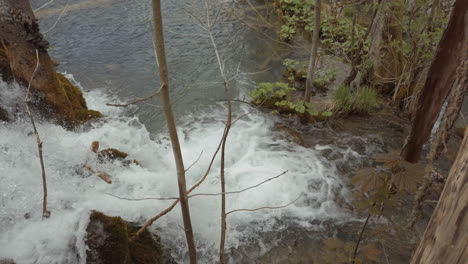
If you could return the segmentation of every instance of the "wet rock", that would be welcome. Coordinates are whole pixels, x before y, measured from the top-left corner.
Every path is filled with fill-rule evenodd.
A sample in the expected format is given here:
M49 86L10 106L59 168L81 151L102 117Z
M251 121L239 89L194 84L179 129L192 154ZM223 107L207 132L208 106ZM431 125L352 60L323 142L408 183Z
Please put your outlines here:
M106 160L110 161L114 161L117 160L122 162L124 166L128 166L133 163L134 164L141 166L139 162L136 160L128 160L127 157L129 156L128 153L119 150L114 148L108 148L102 150L98 152L98 161L102 163L106 161Z
M97 211L92 211L90 218L90 222L87 228L86 246L88 247L86 261L87 264L147 264L170 263L174 263L172 258L165 251L160 243L160 239L146 230L135 240L131 239L139 227L133 225L125 221L119 217L113 217L107 216L102 213Z
M2 121L9 122L10 120L9 115L7 111L0 107L0 121Z
M297 144L303 146L304 144L304 140L301 134L295 130L283 124L279 123L277 123L273 128L274 131L278 131L279 132L283 135L285 139L289 141Z

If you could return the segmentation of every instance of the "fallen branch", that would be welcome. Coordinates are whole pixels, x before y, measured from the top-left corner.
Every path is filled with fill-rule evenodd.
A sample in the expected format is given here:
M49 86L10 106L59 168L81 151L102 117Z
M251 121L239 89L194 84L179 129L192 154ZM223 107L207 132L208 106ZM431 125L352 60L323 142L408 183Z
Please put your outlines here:
M39 68L40 64L39 56L39 52L36 48L36 66L31 76L28 86L26 96L24 101L26 107L26 111L31 121L34 130L34 134L36 138L41 169L43 185L43 213L42 215L44 219L50 217L51 212L47 210L47 189L46 174L44 162L43 157L43 145L36 127L34 118L31 112L29 105L29 98L31 86L33 80Z
M52 26L52 27L48 29L48 30L44 32L44 36L45 35L55 28L58 23L62 17L65 13L69 6L70 0L69 0L61 12L59 16L55 22Z
M162 86L161 84L161 87L154 93L146 97L140 98L136 98L133 100L129 102L124 104L120 104L106 103L107 106L122 107L126 107L135 104L143 102L152 98L159 94L161 90Z
M250 211L248 212L261 210L268 209L279 209L284 208L294 203L298 200L303 196L302 192L296 199L289 203L285 205L281 206L269 206L257 208L249 209L237 209L227 212L226 215L228 215L235 212L246 211Z
M188 198L191 198L199 196L217 196L229 194L238 194L249 190L260 186L270 181L278 178L286 174L289 171L285 171L273 177L267 179L259 183L245 188L240 190L216 193L199 193L191 195L188 195ZM119 196L109 193L105 193L109 195L119 199L131 201L135 201L154 200L177 200L180 198L176 197L155 197L133 198L128 198Z
M186 168L188 169L185 169L185 173L186 172L192 168L200 159L203 153L203 152L202 150L198 157L191 165Z

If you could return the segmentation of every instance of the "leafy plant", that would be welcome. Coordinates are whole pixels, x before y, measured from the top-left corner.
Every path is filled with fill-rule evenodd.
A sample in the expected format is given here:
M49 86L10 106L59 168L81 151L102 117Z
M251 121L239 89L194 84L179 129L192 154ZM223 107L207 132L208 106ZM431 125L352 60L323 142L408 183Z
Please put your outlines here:
M305 62L301 62L296 60L290 59L286 59L283 61L283 65L286 68L283 74L290 82L299 81L305 81L307 77L307 63Z
M278 13L282 25L279 32L279 36L280 40L284 41L288 41L292 39L299 29L304 29L307 31L311 31L313 28L314 18L313 14L314 0L278 0L275 1L277 13Z
M297 82L305 82L307 77L307 66L308 68L307 62L303 62L291 59L286 59L283 61L283 65L286 68L283 73L283 75L293 86L297 80ZM318 71L314 77L313 82L314 87L316 87L321 90L325 90L331 82L333 82L336 78L336 72L333 70L321 70L323 71Z
M315 87L321 90L326 90L332 81L333 82L336 78L336 72L332 70L328 70L330 71L322 71L317 73L315 77L314 75L313 83L314 87Z
M332 112L321 112L316 110L311 103L306 103L302 101L293 102L290 93L296 90L288 86L286 83L277 82L275 83L260 83L255 89L250 92L253 104L273 109L273 113L286 114L291 114L303 116L307 116L322 120L326 119L332 116Z

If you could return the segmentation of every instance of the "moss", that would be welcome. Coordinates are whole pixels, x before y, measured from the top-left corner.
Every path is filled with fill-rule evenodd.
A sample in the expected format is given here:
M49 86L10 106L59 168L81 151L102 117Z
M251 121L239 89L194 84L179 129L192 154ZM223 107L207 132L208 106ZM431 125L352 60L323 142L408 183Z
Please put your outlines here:
M57 78L60 86L63 90L68 98L74 115L71 119L70 122L72 126L79 125L89 120L93 120L99 118L103 116L100 112L88 109L87 105L82 92L79 88L74 85L61 73L57 73Z
M87 109L87 106L81 90L77 87L72 84L63 74L59 73L57 73L57 78L59 82L60 85L65 92L69 100L73 107L78 109L83 108Z
M98 160L101 162L105 162L103 161L108 160L112 161L117 160L121 161L124 165L124 166L128 166L132 163L141 166L141 164L136 160L124 160L129 156L128 153L127 153L114 148L109 148L101 150L98 154Z
M10 65L9 60L5 51L5 49L1 48L0 49L0 74L2 78L5 82L9 82L13 80L13 76Z
M88 246L86 263L89 264L148 264L169 263L169 256L165 256L163 248L158 237L154 236L146 230L136 238L132 239L135 233L138 231L139 227L130 224L119 217L113 217L107 216L100 212L96 211L92 211L90 218L90 222L87 228L87 232L86 245Z
M135 240L130 240L129 245L130 256L132 263L152 263L156 264L159 263L163 263L162 259L163 251L159 238L153 236L146 230L141 234ZM137 231L138 231L139 227L127 224L128 237L132 238Z
M104 116L99 112L94 110L82 109L78 109L80 110L75 110L75 118L76 122L81 123L90 120L99 119L97 118L101 118Z
M108 264L126 264L131 263L130 260L129 244L127 230L127 224L119 217L113 217L107 216L102 213L97 211L92 211L90 218L90 222L87 228L87 234L86 243L88 247L86 263L91 264L97 263Z

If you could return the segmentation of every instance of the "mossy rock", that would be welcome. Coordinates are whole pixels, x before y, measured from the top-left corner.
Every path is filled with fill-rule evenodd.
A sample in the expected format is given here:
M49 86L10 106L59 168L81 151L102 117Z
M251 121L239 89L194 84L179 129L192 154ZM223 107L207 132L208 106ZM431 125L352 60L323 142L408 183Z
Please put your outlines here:
M2 48L0 48L0 74L2 79L6 82L11 82L13 79L13 74L12 74L8 58L7 57L5 50Z
M146 230L137 238L132 239L139 228L125 221L119 217L111 217L97 211L92 211L90 218L90 222L87 228L86 244L88 248L86 262L88 264L147 264L174 263L169 254L165 254L159 238L153 235Z
M1 107L0 108L0 121L2 121L9 122L10 120L9 115L7 111Z
M74 85L61 73L57 73L57 78L60 86L64 91L71 105L74 115L73 119L69 122L75 125L79 125L87 121L92 120L103 117L103 116L100 112L88 109L87 105L82 92L79 88Z
M131 263L127 225L120 217L113 217L107 216L102 213L97 211L92 211L90 218L90 222L86 230L87 231L86 244L88 247L86 261L87 264L129 264Z
M129 155L127 153L114 148L107 148L107 149L100 150L98 154L98 158L99 162L103 163L107 160L109 161L113 161L117 160L122 162L124 166L128 166L132 163L141 166L141 164L136 160L126 160Z

